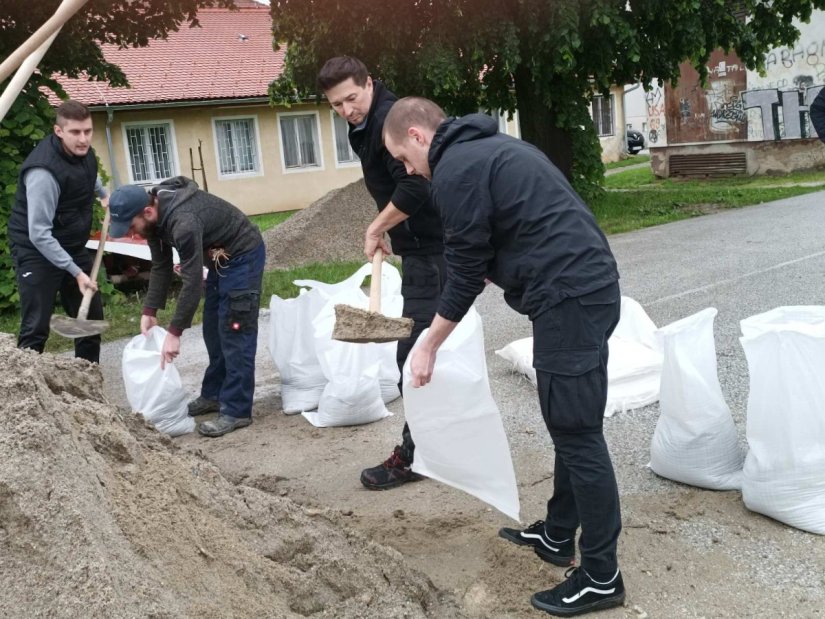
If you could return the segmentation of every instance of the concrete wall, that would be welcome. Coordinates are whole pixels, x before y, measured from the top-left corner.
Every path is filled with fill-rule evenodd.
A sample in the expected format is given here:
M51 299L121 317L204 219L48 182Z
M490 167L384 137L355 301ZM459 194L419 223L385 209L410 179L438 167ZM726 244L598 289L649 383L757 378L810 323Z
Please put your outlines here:
M825 146L818 139L784 140L780 142L764 141L735 141L723 143L716 142L707 144L671 145L666 148L651 149L651 169L657 177L666 178L670 175L669 158L674 155L703 155L707 157L744 152L746 156L748 175L789 173L793 171L817 168L825 168Z
M765 55L765 76L753 71L748 71L747 76L748 91L752 92L760 90L785 92L792 91L803 93L801 100L803 110L794 110L795 114L806 111L809 100L814 93L813 87L825 85L825 11L814 11L808 24L796 21L793 23L800 31L800 37L793 46L773 49ZM786 138L784 114L786 106L779 104L774 118L769 119L769 126L776 126L766 137L765 130L764 113L759 109L747 109L748 140L781 139ZM803 126L803 133L807 129Z
M173 173L191 177L203 186L201 171L192 172L189 149L193 149L194 167L199 168L198 146L200 142L206 181L209 192L228 200L248 214L256 214L304 208L331 190L362 177L359 163L337 166L336 161L331 109L326 103L294 106L288 110L264 105L203 106L197 108L175 107L139 111L115 110L111 130L114 161L122 183L133 183L125 142L124 124L157 121L171 122L172 129ZM254 174L220 177L214 118L254 117L261 170ZM293 171L284 169L281 151L278 115L297 112L317 114L322 158L321 166ZM93 144L103 165L110 174L113 169L106 142L106 113L96 111L93 115L95 132Z

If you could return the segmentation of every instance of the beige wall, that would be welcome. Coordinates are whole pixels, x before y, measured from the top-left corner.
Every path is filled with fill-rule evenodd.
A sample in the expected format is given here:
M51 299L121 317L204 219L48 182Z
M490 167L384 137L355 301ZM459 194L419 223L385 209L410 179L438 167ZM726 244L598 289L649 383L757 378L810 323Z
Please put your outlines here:
M125 143L124 124L168 121L172 128L173 173L192 177L202 186L201 171L192 172L189 151L191 147L195 166L199 168L198 143L200 139L208 191L236 205L249 215L304 208L331 190L361 178L361 168L357 163L338 167L336 161L331 109L327 104L294 106L289 109L262 105L203 106L197 108L175 107L139 111L115 109L111 129L114 160L122 183L133 183ZM219 170L214 118L255 118L256 142L259 158L259 171L255 174L220 177ZM297 112L313 114L319 127L321 157L320 166L293 171L284 169L278 120L279 114L291 114ZM106 113L96 111L93 115L95 132L93 144L103 165L111 176L112 166L106 140Z
M615 86L610 89L613 102L613 127L614 131L612 135L604 136L599 138L602 149L602 161L606 163L618 161L626 153L625 132L624 89L625 88Z

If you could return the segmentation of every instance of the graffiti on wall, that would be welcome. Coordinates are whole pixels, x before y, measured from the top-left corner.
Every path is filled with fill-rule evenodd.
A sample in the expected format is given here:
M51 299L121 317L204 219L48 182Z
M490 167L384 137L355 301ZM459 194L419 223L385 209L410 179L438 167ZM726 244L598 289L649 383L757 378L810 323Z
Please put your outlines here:
M653 89L645 93L645 101L648 126L648 143L653 145L657 144L660 140L664 141L665 98L662 88L654 85Z
M822 89L824 85L817 85L793 90L767 89L757 89L742 92L742 101L745 110L753 109L758 110L760 118L761 138L767 140L794 139L812 137L816 137L816 133L810 122L808 111L811 104Z
M825 82L825 38L808 38L799 42L795 47L778 48L765 55L765 69L768 74L776 74L776 78L770 86L780 89L792 87L797 87L786 74L795 73L808 75L816 83Z

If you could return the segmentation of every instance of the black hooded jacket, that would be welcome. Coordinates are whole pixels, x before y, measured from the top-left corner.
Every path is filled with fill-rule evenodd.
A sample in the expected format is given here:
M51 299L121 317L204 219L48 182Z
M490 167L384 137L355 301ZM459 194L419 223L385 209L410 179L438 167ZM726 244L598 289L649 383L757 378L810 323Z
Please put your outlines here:
M183 282L179 295L175 314L170 322L169 331L176 335L190 327L201 298L203 289L203 266L214 269L215 265L205 254L211 249L221 248L231 257L251 251L263 242L259 229L237 207L218 197L200 190L195 182L182 175L165 180L151 190L157 196L159 217L154 235L148 239L152 260L149 286L144 303L144 314L154 315L154 310L164 308L173 273L173 247L178 251L180 259L180 272Z
M809 111L812 123L820 139L825 143L825 87L823 87L811 105Z
M420 177L407 175L404 165L391 156L384 145L382 133L386 117L397 97L377 80L373 80L373 98L366 120L366 125L360 129L350 125L349 132L350 145L360 158L366 186L381 212L389 202L410 217L388 231L394 253L401 256L442 254L443 249L441 220L431 200L427 181Z
M616 282L619 276L616 263L608 244L593 215L562 174L537 148L523 141L498 133L496 121L486 115L474 114L459 119L449 118L436 131L429 152L433 200L441 212L444 225L445 257L448 267L448 278L437 313L448 320L459 321L469 309L477 295L483 290L485 276L503 289L507 303L517 311L533 319L566 298L582 296Z

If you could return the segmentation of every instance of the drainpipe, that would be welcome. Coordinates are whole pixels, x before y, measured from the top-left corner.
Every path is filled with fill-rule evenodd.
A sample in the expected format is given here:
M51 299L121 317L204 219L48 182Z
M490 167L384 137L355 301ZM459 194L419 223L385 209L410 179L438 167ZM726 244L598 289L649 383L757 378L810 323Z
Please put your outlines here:
M106 128L107 149L110 161L112 178L115 189L122 185L121 184L117 168L114 157L111 130L111 125L113 121L114 112L106 102L107 119Z

